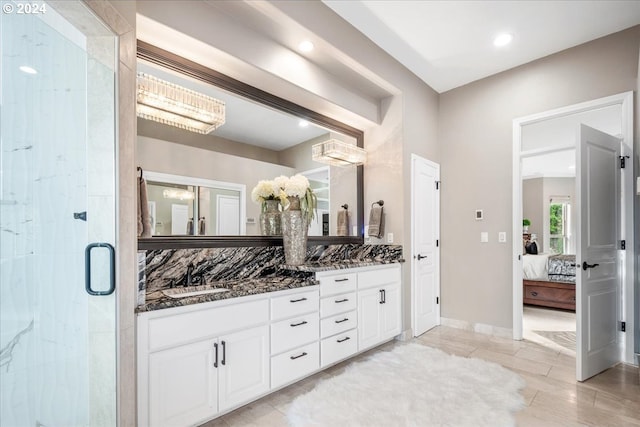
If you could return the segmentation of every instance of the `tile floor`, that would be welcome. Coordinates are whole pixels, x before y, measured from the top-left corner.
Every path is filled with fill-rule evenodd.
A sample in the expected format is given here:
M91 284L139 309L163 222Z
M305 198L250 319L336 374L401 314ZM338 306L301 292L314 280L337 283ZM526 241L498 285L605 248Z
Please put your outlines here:
M517 341L442 326L433 329L415 340L426 345L440 349L451 354L467 357L474 357L498 363L520 374L527 384L522 393L527 406L516 415L517 426L599 426L640 426L640 389L638 368L621 364L583 383L575 382L575 358L555 350L527 340ZM286 411L296 396L310 390L322 379L338 374L350 363L366 356L369 352L312 376L203 425L203 427L234 426L287 426ZM381 347L386 349L398 343L391 342Z

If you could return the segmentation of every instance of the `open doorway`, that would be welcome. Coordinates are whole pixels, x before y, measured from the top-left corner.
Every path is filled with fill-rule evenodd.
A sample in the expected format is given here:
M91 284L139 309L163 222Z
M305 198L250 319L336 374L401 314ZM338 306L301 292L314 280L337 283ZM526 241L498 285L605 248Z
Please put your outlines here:
M631 92L514 120L514 159L513 236L523 235L523 246L514 243L514 339L521 339L532 330L540 331L549 346L567 349L567 332L576 331L571 326L576 324L572 308L566 304L573 297L570 288L576 286L575 271L580 272L580 260L576 260L575 244L579 237L574 227L573 215L580 207L573 195L575 191L575 156L577 130L580 122L622 138L622 155L632 155L632 133ZM633 321L634 302L629 296L633 291L633 274L632 251L619 253L622 267L620 297L617 303L616 319ZM548 256L539 266L546 279L550 286L530 287L529 292L539 304L528 304L525 278L525 244L528 239L536 241L539 255ZM629 220L632 216L633 173L623 176L621 215L628 220L623 226L621 236L631 246L633 238L632 226ZM622 360L633 363L633 334L618 335ZM549 268L548 257L560 257L553 271ZM527 233L523 233L523 221L526 217L531 223ZM567 289L549 291L556 283ZM524 195L528 188L534 195Z

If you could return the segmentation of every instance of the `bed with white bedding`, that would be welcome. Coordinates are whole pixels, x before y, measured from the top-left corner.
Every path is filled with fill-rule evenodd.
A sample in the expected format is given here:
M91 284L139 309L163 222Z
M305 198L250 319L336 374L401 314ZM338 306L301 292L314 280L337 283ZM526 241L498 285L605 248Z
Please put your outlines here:
M560 255L548 253L544 253L536 255L527 254L523 255L523 302L527 304L565 309L575 311L575 294L576 262L575 255Z

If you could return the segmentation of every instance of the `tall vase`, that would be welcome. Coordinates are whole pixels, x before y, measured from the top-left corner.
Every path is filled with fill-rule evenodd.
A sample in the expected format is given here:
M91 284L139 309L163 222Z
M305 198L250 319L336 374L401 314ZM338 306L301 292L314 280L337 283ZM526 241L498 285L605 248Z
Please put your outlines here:
M285 260L286 264L291 265L300 265L304 263L306 255L307 231L307 225L303 213L300 208L300 199L297 197L289 197L289 204L282 213L282 229Z
M265 236L278 236L282 234L281 225L281 213L279 209L280 200L265 200L263 203L262 210L260 216L260 224L261 234Z

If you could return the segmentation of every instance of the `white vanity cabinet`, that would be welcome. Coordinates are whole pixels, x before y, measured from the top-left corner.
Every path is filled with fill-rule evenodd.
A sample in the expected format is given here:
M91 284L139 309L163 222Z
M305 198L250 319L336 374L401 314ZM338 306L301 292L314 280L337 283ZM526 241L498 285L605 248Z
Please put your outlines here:
M319 350L319 299L318 288L314 287L313 289L271 298L271 388L277 388L318 370L320 357Z
M157 311L140 314L138 321L138 367L139 425L152 426L188 426L212 418L219 412L249 401L269 390L269 299L267 297L251 301L220 306L202 305L210 308L201 308L196 306L182 307L169 315Z
M372 347L401 333L401 274L400 265L394 264L360 272L357 277L358 299L358 350L361 351Z
M322 272L316 273L316 278L320 283L320 304L321 366L325 367L339 361L347 358L357 352L357 296L356 292L357 286L357 273L347 270L338 270L340 271Z

